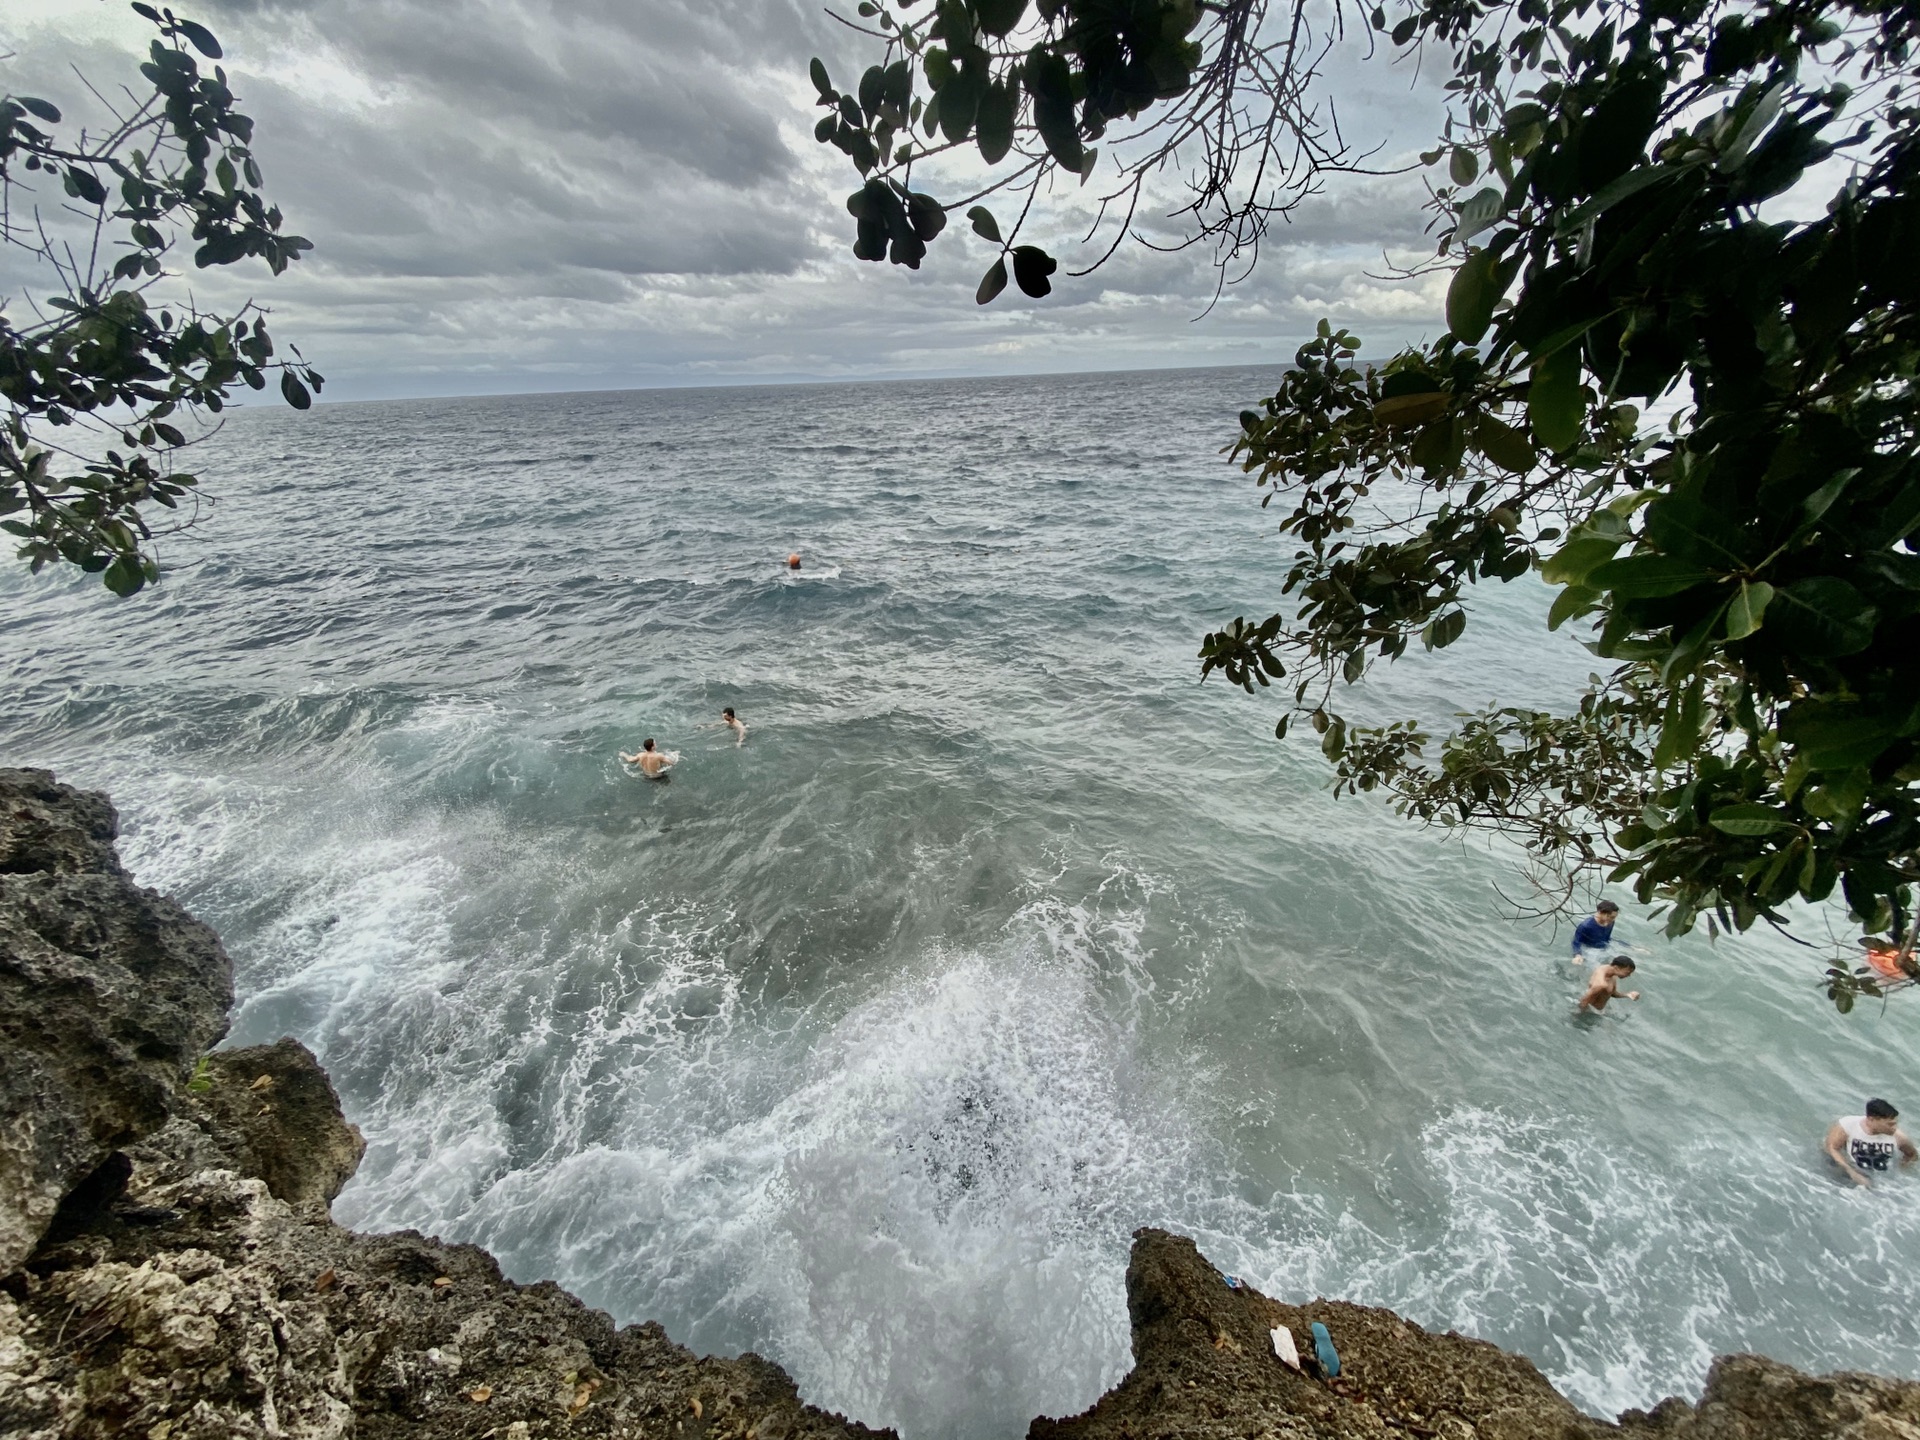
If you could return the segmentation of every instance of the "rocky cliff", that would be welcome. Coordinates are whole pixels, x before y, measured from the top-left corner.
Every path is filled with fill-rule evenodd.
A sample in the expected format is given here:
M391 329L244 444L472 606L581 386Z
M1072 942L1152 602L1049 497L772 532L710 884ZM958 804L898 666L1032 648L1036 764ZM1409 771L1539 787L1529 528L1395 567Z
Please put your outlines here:
M485 1440L629 1436L658 1440L804 1440L887 1435L802 1404L785 1372L755 1356L698 1359L651 1324L621 1328L550 1283L512 1284L485 1251L407 1232L367 1237L334 1226L327 1210L365 1148L315 1059L294 1040L200 1057L224 1031L231 972L215 936L169 901L128 881L112 850L114 814L103 798L58 786L46 771L0 771L0 1435L38 1440L407 1437ZM1033 1422L1029 1440L1444 1437L1455 1440L1920 1440L1920 1386L1856 1374L1814 1378L1750 1355L1719 1361L1698 1405L1674 1401L1611 1425L1580 1414L1525 1360L1460 1335L1432 1335L1388 1312L1323 1300L1294 1306L1228 1283L1188 1240L1146 1229L1136 1235L1127 1281L1136 1368L1083 1416ZM1289 1367L1274 1356L1271 1329L1285 1325L1307 1350L1314 1320L1328 1327L1344 1362L1337 1379Z
M1478 1339L1428 1332L1389 1311L1322 1299L1299 1305L1277 1301L1244 1284L1231 1286L1188 1239L1149 1229L1137 1231L1126 1279L1135 1367L1123 1381L1078 1418L1033 1421L1028 1440L1137 1440L1177 1436L1184 1440L1405 1440L1894 1440L1920 1440L1920 1385L1856 1373L1814 1377L1754 1355L1724 1357L1715 1364L1697 1405L1670 1398L1650 1414L1630 1410L1615 1425L1584 1415L1558 1394L1532 1363ZM1324 1325L1341 1361L1337 1379L1318 1374L1311 1356L1313 1323ZM1271 1335L1285 1326L1305 1360L1298 1370L1277 1359Z

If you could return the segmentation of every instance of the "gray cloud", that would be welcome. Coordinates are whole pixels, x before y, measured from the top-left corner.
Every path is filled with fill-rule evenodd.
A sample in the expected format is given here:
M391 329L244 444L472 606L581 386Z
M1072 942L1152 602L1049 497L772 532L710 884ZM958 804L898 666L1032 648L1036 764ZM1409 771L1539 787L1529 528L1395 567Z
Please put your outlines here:
M227 44L227 67L251 114L270 192L318 249L280 281L228 270L191 276L196 292L224 304L251 290L274 307L276 325L334 378L328 395L559 388L751 378L999 371L1285 359L1323 313L1384 345L1439 326L1436 284L1379 281L1384 252L1404 264L1428 254L1417 177L1338 182L1271 235L1257 271L1196 324L1214 293L1205 254L1163 255L1129 245L1093 277L1066 280L1040 305L1012 295L982 311L971 295L993 251L955 224L919 273L854 262L842 199L858 180L839 153L814 144L806 57L820 52L840 76L866 61L863 43L800 0L576 0L216 0L205 16ZM129 72L148 32L114 0L9 0L0 45L20 52L7 71L61 77L71 60L97 79ZM1391 68L1347 63L1330 81L1344 119L1397 155L1431 141L1433 98ZM1033 236L1068 260L1092 215L1093 186L1056 195ZM1178 234L1158 215L1179 203L1174 175L1137 223L1160 242ZM915 176L937 195L965 193L978 179L964 164ZM85 102L70 83L30 85L6 79L64 104Z

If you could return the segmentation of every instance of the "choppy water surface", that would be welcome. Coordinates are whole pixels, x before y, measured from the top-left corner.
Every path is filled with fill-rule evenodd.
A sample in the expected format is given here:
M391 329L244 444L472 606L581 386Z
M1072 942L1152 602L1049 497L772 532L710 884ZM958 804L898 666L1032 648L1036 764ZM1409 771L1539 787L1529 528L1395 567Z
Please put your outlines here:
M1920 1111L1913 1004L1836 1018L1811 989L1817 963L1779 940L1662 945L1621 1018L1576 1027L1558 933L1515 924L1491 889L1506 862L1405 827L1373 801L1331 801L1313 745L1271 742L1275 707L1194 678L1200 631L1271 604L1286 552L1217 447L1272 373L1219 372L397 403L238 415L201 464L221 501L159 592L117 604L92 583L4 572L4 755L114 792L132 867L220 928L240 970L233 1044L297 1034L322 1056L371 1144L335 1214L361 1229L408 1226L489 1245L516 1278L554 1277L623 1321L654 1317L696 1349L771 1355L819 1402L924 1437L1017 1435L1034 1413L1080 1410L1128 1366L1122 1272L1133 1227L1168 1225L1272 1291L1373 1301L1525 1351L1581 1404L1603 1413L1697 1387L1714 1352L1752 1347L1798 1364L1920 1374L1920 1179L1851 1194L1815 1163L1824 1124L1875 1092ZM1463 645L1380 686L1379 705L1434 717L1489 698L1548 702L1586 672L1585 654L1542 631L1543 592L1526 581L1487 599ZM613 758L649 733L684 756L668 786L638 783ZM752 727L743 749L706 723L727 703Z

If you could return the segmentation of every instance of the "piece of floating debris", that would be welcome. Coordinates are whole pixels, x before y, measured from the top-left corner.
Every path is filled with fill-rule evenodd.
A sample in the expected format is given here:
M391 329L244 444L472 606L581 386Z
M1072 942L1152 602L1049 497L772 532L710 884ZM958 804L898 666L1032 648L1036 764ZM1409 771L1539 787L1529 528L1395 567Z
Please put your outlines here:
M1311 1328L1316 1358L1327 1379L1337 1378L1341 1372L1341 1363L1327 1327L1321 1322L1316 1321L1311 1323Z
M1246 1282L1239 1276L1232 1274L1228 1274L1223 1277L1229 1289L1238 1289L1245 1288Z
M1296 1344L1289 1328L1281 1326L1271 1329L1270 1336L1274 1353L1280 1360L1294 1370L1300 1370L1301 1364Z

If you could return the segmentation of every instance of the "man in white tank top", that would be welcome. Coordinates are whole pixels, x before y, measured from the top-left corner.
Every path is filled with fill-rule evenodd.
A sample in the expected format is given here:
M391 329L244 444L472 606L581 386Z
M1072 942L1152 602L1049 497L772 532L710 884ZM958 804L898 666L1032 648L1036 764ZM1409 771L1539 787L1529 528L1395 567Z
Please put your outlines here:
M1870 1188L1873 1176L1892 1172L1897 1155L1900 1165L1910 1164L1920 1157L1920 1150L1897 1126L1898 1111L1888 1102L1877 1098L1867 1101L1864 1116L1844 1116L1837 1120L1827 1134L1825 1148L1827 1155L1858 1185Z

